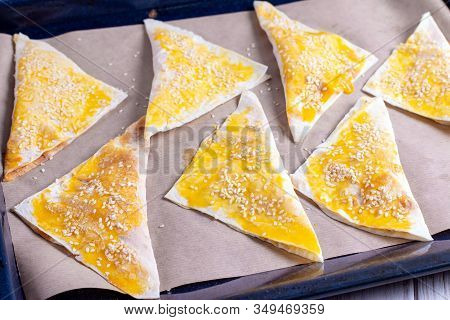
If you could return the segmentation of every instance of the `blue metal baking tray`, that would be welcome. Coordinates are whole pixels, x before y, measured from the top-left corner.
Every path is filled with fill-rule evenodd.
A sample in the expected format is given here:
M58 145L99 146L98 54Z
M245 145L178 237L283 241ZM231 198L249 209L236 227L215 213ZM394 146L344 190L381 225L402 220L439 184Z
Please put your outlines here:
M315 299L421 276L443 271L450 270L450 229L434 236L435 241L424 243L414 242L366 252L326 260L323 264L313 264L297 266L243 277L210 281L186 285L162 293L161 299ZM151 17L163 20L171 20L247 10L252 10L252 0L126 0L120 1L94 0L88 1L62 0L45 0L37 2L33 0L0 0L0 32L10 34L22 32L34 38L46 38L70 31L141 23L144 18ZM0 186L0 299L24 299L16 264L6 213L3 192ZM86 288L66 292L56 295L52 299L129 299L132 297L113 291L100 289ZM275 5L293 1L271 0Z

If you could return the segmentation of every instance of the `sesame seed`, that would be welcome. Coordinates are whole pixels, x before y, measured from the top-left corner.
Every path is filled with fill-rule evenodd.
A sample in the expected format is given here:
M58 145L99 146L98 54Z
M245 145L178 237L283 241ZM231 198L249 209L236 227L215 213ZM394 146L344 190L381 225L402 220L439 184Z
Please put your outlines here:
M450 59L448 54L448 50L443 49L427 32L416 31L407 41L396 49L388 60L387 68L383 72L379 78L370 79L367 86L375 89L407 106L414 112L415 111L421 114L434 114L434 116L444 115L446 111L439 106L445 105L448 98L448 89L450 85L450 78L448 70L450 65ZM402 61L412 61L415 63L402 63Z

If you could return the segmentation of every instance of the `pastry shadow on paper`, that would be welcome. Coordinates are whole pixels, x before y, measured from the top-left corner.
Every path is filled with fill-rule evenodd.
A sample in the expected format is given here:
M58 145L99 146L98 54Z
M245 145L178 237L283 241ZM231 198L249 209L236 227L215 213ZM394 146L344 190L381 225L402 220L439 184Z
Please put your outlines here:
M6 104L1 107L5 109L3 112L5 113L4 122L2 125L2 131L1 135L2 139L0 143L1 143L2 156L3 160L6 150L6 146L10 131L11 128L14 99L14 63L10 64L8 87L6 88L1 88L7 92L6 94L8 98ZM13 57L10 58L13 59Z

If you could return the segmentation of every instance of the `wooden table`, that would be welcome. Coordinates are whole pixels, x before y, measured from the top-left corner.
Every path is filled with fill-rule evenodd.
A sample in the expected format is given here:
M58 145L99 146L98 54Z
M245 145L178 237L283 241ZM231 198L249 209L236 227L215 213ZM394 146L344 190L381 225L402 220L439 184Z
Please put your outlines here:
M390 284L340 295L332 297L329 299L348 300L381 300L385 299L390 300L450 300L450 271L445 272L423 277Z

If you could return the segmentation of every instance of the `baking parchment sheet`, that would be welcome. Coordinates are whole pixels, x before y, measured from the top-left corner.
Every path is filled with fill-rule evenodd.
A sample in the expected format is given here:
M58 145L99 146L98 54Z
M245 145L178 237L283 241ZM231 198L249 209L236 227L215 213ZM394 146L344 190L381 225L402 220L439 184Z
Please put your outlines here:
M423 12L430 11L448 39L450 28L450 12L441 0L414 1L403 0L315 0L282 5L278 7L290 16L314 28L338 33L357 45L375 54L380 60L356 84L354 93L340 98L320 119L310 133L303 145L296 145L292 142L285 113L285 103L278 68L268 39L259 26L254 12L243 12L169 22L199 34L209 41L236 51L268 66L273 79L253 90L261 100L287 170L292 173L305 159L309 152L327 136L362 94L361 87L397 44L406 40L416 26ZM152 149L150 153L147 184L149 226L161 279L161 289L165 290L184 284L220 278L240 276L292 266L306 261L273 246L235 231L203 214L182 208L164 199L164 195L179 177L193 152L204 138L236 108L237 98L183 127L152 137ZM71 58L90 74L129 93L129 98L116 109L102 118L98 123L49 161L13 182L3 184L8 209L48 185L88 158L110 139L118 135L129 125L145 114L153 76L151 47L142 25L73 32L49 39L48 42ZM389 107L389 112L395 132L402 163L413 192L423 212L431 233L436 233L450 228L450 128L405 111ZM48 242L36 234L14 215L10 214L9 219L17 261L25 294L28 299L44 299L61 292L78 288L102 288L115 289L96 273L78 263L60 248ZM300 198L315 228L326 258L365 251L401 243L401 240L374 235L345 225L328 218L308 199ZM11 36L0 34L0 139L4 153L9 134L13 104L13 47Z

